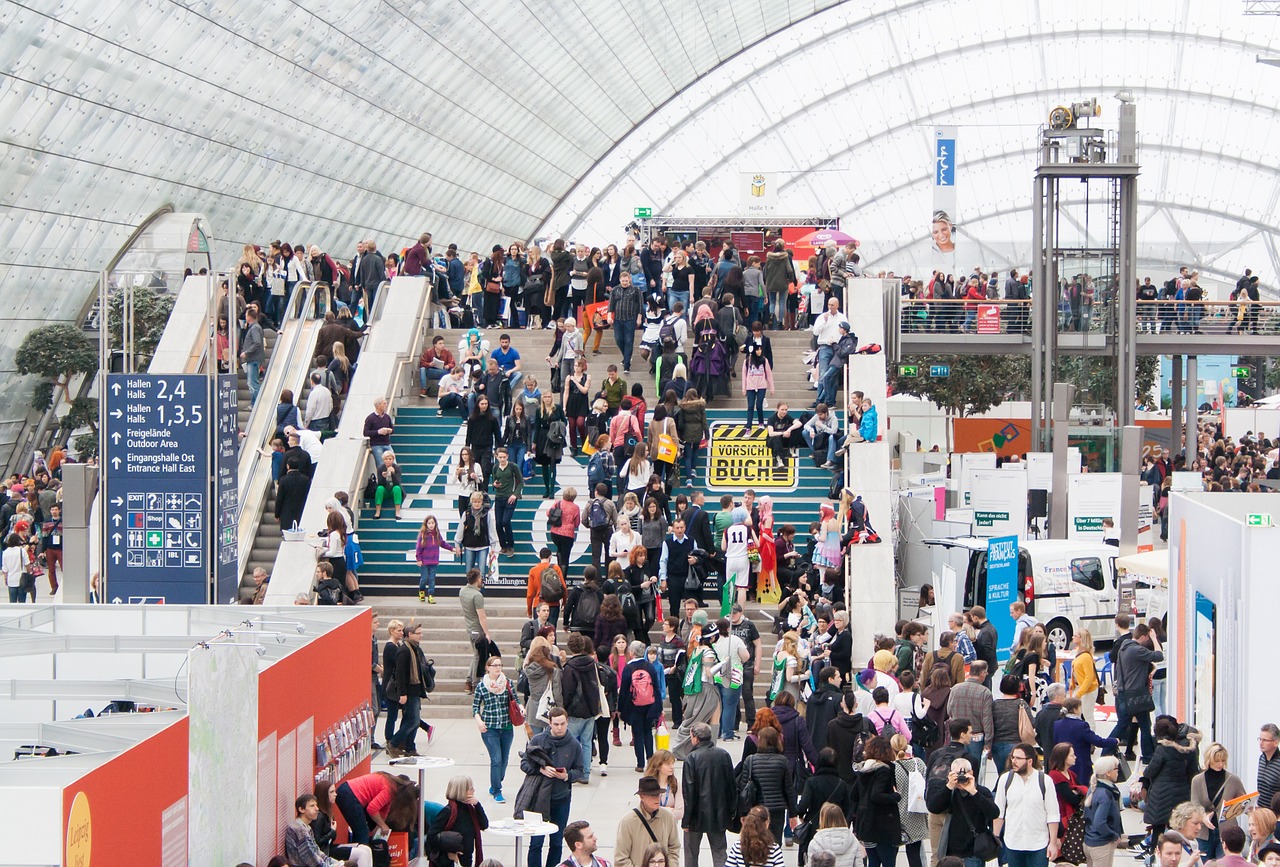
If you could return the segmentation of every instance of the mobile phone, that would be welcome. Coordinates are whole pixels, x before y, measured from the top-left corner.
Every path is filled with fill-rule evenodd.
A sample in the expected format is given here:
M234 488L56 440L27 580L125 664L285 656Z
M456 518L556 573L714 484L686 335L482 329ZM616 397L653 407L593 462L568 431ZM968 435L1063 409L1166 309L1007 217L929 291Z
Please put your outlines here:
M557 772L562 774L566 772L566 768L562 767L556 767L555 769Z

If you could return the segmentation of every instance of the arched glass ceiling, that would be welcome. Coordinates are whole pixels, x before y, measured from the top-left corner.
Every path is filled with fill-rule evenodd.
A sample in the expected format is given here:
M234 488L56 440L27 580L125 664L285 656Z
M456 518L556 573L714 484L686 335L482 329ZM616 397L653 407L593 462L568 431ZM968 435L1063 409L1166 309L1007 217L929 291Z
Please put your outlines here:
M376 237L385 250L411 243L423 230L468 249L485 249L497 239L528 238L579 179L620 139L698 78L836 0L315 0L0 0L0 286L7 314L0 328L0 393L13 375L13 353L24 334L47 321L74 322L100 268L144 218L162 204L207 215L217 265L231 265L241 244L272 239L319 244L339 257L350 254L357 238ZM0 397L0 451L13 437L24 407Z
M838 214L846 231L862 239L869 260L899 273L928 273L931 263L927 216L932 206L933 126L959 126L957 177L958 217L965 237L978 249L962 263L1006 267L1030 261L1030 205L1039 131L1052 107L1088 97L1099 97L1105 115L1093 125L1115 128L1118 88L1130 88L1137 99L1141 162L1139 228L1140 265L1155 277L1176 264L1192 264L1211 277L1233 280L1244 267L1252 267L1271 288L1280 282L1276 210L1280 194L1274 151L1280 70L1254 60L1277 51L1277 18L1243 15L1243 5L1232 0L1154 4L1133 2L993 3L976 0L881 0L829 9L710 73L620 142L555 210L543 232L613 238L638 205L669 216L726 215L738 212L740 171L777 171L781 184L781 214ZM1064 185L1065 201L1077 203L1076 224L1064 227L1074 243L1107 238L1101 186L1093 183L1085 209L1083 186Z

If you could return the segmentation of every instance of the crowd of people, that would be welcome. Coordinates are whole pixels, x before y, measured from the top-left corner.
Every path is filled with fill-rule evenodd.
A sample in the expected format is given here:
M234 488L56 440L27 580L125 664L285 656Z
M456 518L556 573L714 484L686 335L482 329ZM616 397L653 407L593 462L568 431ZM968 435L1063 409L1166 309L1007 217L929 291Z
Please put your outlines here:
M975 867L994 860L1013 865L1067 864L1111 867L1118 848L1159 866L1267 864L1280 855L1274 832L1280 801L1280 727L1267 723L1260 731L1256 804L1237 818L1221 819L1223 806L1248 794L1221 744L1200 744L1200 733L1166 713L1151 678L1163 659L1160 640L1147 625L1117 616L1110 654L1118 725L1101 735L1094 705L1103 660L1083 632L1065 684L1042 626L1019 604L1010 609L1018 630L1009 661L998 662L1000 639L981 605L952 614L933 645L920 622L900 620L893 636L876 636L872 657L855 662L844 599L796 589L756 624L737 603L720 619L691 597L662 622L662 638L647 644L617 611L600 613L608 628L562 630L550 605L537 594L529 599L533 614L508 658L490 639L475 660L483 676L471 683L474 721L490 759L489 794L495 804L507 801L503 788L515 729L524 728L528 744L516 760L523 778L512 804L515 816L534 811L557 829L528 843L529 867L601 863L590 825L575 815L599 816L577 802L576 790L619 766L609 755L629 737L637 782L636 805L618 820L614 856L621 865L698 864L705 839L714 865L780 865L784 848L795 847L801 865L894 865L901 851L912 866ZM412 817L392 821L395 798L408 781L376 773L321 792L297 808L315 840L337 845L313 807L334 804L352 829L349 844L368 844L377 827L413 828ZM425 830L434 862L481 863L487 816L470 777L455 777ZM390 675L388 707L401 703L396 678L421 693L428 677L418 625L393 621L381 656ZM398 754L412 754L421 716L412 710L385 729ZM488 637L479 575L474 572L463 616ZM1121 819L1124 809L1140 810L1145 833L1128 834ZM763 706L754 701L753 681L763 671L770 681ZM360 857L321 847L328 857ZM1131 732L1141 746L1140 760L1132 751ZM741 738L740 756L725 748Z

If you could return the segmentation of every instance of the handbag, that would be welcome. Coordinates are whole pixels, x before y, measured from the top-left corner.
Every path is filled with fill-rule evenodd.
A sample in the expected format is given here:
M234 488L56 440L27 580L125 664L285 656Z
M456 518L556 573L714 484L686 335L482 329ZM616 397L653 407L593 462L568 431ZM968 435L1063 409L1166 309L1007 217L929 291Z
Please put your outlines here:
M492 277L484 284L484 292L490 294L495 294L499 295L503 294L503 288L500 275L497 277Z
M1116 756L1119 762L1118 769L1117 783L1122 783L1128 780L1133 772L1127 759L1121 754Z
M513 727L524 725L525 721L524 713L519 703L509 682L508 691L508 710L510 723Z
M1129 714L1135 714L1150 713L1155 710L1154 698L1150 692L1144 691L1125 695L1125 706Z
M1001 843L991 831L979 831L974 834L973 848L974 856L985 862L996 860L1001 853Z
M655 455L655 459L661 462L670 464L675 462L679 449L678 444L674 436L666 433L660 433L657 437L657 446Z
M1084 840L1086 822L1083 809L1077 809L1073 814L1062 837L1062 842L1057 861L1078 865L1085 863Z
M1019 725L1019 736L1021 743L1033 744L1037 744L1036 735L1036 731L1025 705L1020 703L1018 710L1019 716L1018 727Z
M748 757L741 770L741 775L745 778L739 783L738 792L738 816L744 816L760 802L760 791L759 786L752 776L752 757Z

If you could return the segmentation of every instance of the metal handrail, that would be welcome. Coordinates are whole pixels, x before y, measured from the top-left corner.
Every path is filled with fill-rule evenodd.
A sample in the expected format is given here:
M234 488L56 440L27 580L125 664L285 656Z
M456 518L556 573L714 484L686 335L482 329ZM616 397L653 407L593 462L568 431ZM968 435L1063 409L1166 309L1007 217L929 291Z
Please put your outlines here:
M236 523L238 540L237 555L238 577L242 578L252 552L252 541L258 529L261 513L270 482L269 457L260 451L265 441L266 428L271 426L275 404L261 398L250 412L237 471L240 496ZM290 301L273 350L267 376L261 385L260 394L279 394L286 385L291 385L296 394L300 394L309 372L309 363L294 364L294 356L304 335L310 335L315 301L319 293L329 293L329 286L324 282L307 283L301 293L295 287L295 298ZM246 526L246 522L252 523L252 533ZM285 383L290 375L294 379Z

